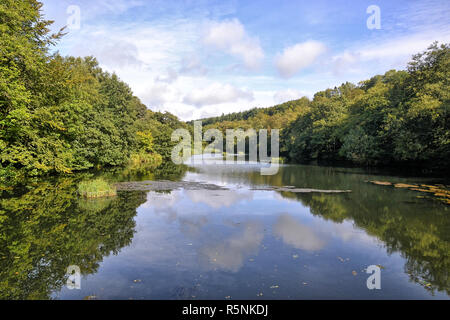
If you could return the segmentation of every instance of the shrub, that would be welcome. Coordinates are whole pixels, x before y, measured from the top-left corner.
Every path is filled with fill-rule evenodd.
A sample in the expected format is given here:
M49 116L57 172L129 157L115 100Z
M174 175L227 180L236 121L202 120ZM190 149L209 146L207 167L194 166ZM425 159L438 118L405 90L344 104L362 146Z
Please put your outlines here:
M81 182L78 186L78 191L79 195L86 198L90 198L109 197L117 195L115 187L111 185L103 179L99 178L91 181L85 181Z
M155 168L159 166L162 162L162 157L158 154L154 154L142 152L140 153L135 153L131 155L129 162L129 167L137 169L138 168Z

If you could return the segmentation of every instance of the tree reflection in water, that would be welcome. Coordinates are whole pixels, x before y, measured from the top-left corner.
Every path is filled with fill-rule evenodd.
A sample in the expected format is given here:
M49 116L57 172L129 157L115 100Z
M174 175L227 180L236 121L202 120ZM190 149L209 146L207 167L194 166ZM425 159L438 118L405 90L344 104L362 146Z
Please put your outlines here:
M169 250L161 261L189 260L192 265L183 266L188 270L197 270L200 264L207 270L215 270L237 274L250 258L257 255L266 237L278 237L288 246L304 251L316 251L329 246L325 225L304 225L289 212L272 212L265 206L260 208L269 216L278 215L266 226L260 216L248 214L236 228L226 228L226 219L230 219L230 214L246 202L248 210L253 211L259 201L251 187L256 185L295 186L299 188L336 189L350 189L353 193L335 194L276 192L277 197L267 202L277 208L289 199L300 203L313 215L331 223L334 228L350 223L382 242L388 254L399 252L405 261L404 271L412 282L418 283L431 293L442 291L450 295L450 230L449 207L441 203L419 199L414 191L384 188L365 182L375 177L361 171L311 166L282 166L277 176L260 176L257 170L222 170L205 167L192 169L187 179L226 183L231 190L217 191L198 191L178 190L165 195L142 192L119 192L118 197L93 200L80 199L76 193L77 177L34 183L14 192L2 189L0 200L0 299L48 299L65 284L68 265L79 265L83 275L96 274L103 259L130 245L136 230L135 219L136 209L145 202L151 215L145 217L150 222L156 222L143 231L141 239L159 240L151 234L156 230L163 236L159 241L142 243L142 251L128 253L132 255L138 253L149 254L151 248ZM103 172L102 176L111 181L162 179L181 180L186 172L185 166L139 175L125 171ZM188 259L178 241L184 243L186 238L195 245L186 250L195 250L197 259ZM160 275L176 273L176 264L171 268L164 265ZM397 182L409 182L406 178L377 176L378 180L395 178ZM273 235L265 232L266 227L272 229ZM165 283L160 285L168 287L177 283ZM179 228L167 228L174 222ZM200 213L194 214L199 208L203 208ZM225 214L223 222L219 213Z
M12 195L3 193L0 206L0 299L48 299L54 290L59 290L65 283L67 266L78 265L81 269L83 275L95 273L104 257L118 253L121 248L130 244L135 231L134 217L138 206L146 201L145 192L121 193L117 197L92 200L84 200L77 196L75 179L62 179L55 182L43 182L27 190L23 190L20 195Z

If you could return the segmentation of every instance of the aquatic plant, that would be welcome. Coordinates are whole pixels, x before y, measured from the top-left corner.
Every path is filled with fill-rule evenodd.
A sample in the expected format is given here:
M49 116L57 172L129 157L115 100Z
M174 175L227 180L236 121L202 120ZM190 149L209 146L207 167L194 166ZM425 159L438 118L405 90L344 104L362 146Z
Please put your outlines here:
M81 182L78 186L78 194L83 197L90 198L109 197L117 195L115 187L111 185L103 179L99 178L94 180Z

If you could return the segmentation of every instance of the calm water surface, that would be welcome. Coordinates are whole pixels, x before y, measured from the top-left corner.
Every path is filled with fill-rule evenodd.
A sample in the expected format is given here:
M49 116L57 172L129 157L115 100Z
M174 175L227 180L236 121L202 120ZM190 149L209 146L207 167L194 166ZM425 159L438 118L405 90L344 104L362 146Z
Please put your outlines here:
M70 178L38 182L18 192L3 191L0 204L0 297L4 299L81 299L85 298L108 299L362 299L450 299L450 207L440 202L418 198L418 192L370 184L367 180L377 180L410 183L432 183L431 179L375 175L356 169L293 165L282 166L276 176L261 176L258 165L245 164L228 166L207 163L199 166L179 167L174 174L162 171L149 176L112 172L103 175L112 181L163 179L205 182L222 186L228 190L168 190L164 192L121 191L116 198L86 201L76 196L76 179ZM289 186L329 190L353 190L342 194L300 193L254 190L263 186ZM81 290L66 289L66 267L78 264L82 273ZM369 275L364 270L371 265L381 265L381 290L368 290L366 284Z

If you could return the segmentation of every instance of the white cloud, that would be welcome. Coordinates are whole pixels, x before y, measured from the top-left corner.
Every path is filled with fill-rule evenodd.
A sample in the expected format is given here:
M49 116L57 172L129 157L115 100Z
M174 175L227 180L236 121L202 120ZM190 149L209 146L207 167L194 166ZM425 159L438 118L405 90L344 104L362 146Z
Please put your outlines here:
M197 106L185 102L183 98L191 92L196 90L196 88L203 86L207 87L208 79L196 78L197 82L196 84L193 78L180 77L178 81L169 87L175 86L181 97L177 96L168 100L160 107L155 108L155 105L151 105L146 100L142 100L153 110L168 111L187 121L190 120L205 118L236 112L240 112L255 107L269 107L274 105L273 100L273 96L274 92L256 91L252 92L255 98L250 102L243 99L233 102L228 102L212 105ZM139 98L142 94L138 94Z
M129 23L118 26L110 26L106 24L94 25L84 24L80 30L72 32L62 39L60 50L65 54L84 56L89 55L95 55L102 66L121 75L123 79L132 85L136 83L141 87L146 86L141 82L144 76L147 83L153 79L167 74L170 69L179 70L180 57L186 55L186 51L191 52L198 50L195 45L199 35L197 22L179 20L169 22L165 21L150 23ZM133 59L140 62L144 67L137 70L130 70L129 66Z
M202 63L200 57L196 54L192 54L190 55L185 57L181 60L181 64L180 73L192 75L205 75L208 71L208 70Z
M192 105L199 107L208 105L212 105L231 102L235 102L239 100L244 100L251 101L255 98L252 92L246 90L242 90L231 85L227 84L214 83L209 86L205 88L199 89L194 90L184 97L183 102Z
M306 92L298 90L292 89L288 89L284 90L278 91L274 94L273 98L275 103L279 104L285 102L299 99L305 96L310 96L310 94Z
M75 1L71 0L40 0L44 3L43 12L46 18L55 21L55 24L50 27L53 32L57 32L61 28L68 24L67 20L69 16L67 10L69 6L75 5L80 8L81 20L81 28L85 28L85 25L100 18L106 17L110 19L121 15L132 9L145 6L145 0L113 0L115 1L107 0L79 0Z
M383 59L408 61L412 55L424 50L435 41L446 42L450 41L450 30L439 34L431 33L422 33L400 37L379 43L371 43L364 46L359 50L355 51L359 54L362 60Z
M113 1L107 0L101 0L96 2L90 1L87 2L91 9L93 4L98 6L95 6L96 10L92 10L92 9L89 11L101 11L101 9L104 9L105 13L115 13L117 14L125 12L130 9L133 8L142 6L146 3L144 1L126 0L117 0Z
M278 219L274 226L273 231L275 235L281 237L285 243L294 247L295 248L310 251L316 251L322 249L326 245L326 241L310 227L306 226L302 224L298 221L288 214L282 214Z
M211 23L203 39L204 43L211 46L228 53L241 59L248 69L255 70L259 68L264 57L264 53L257 38L252 38L247 34L243 25L242 25L238 19L228 20L229 21Z
M215 190L213 191L209 190L205 190L200 193L197 190L193 191L188 191L185 192L192 202L197 203L203 203L207 204L210 208L218 209L224 207L229 207L238 203L245 200L251 200L253 197L253 192L238 192L231 190Z
M123 68L121 67L136 66L141 67L144 63L137 57L139 56L138 49L134 44L125 41L121 41L115 42L111 40L111 41L107 43L100 47L94 47L94 56L101 57L101 61L104 65L112 68L116 67Z
M167 69L167 75L163 76L157 76L155 80L155 81L159 82L168 83L172 83L178 79L178 74L173 68L169 67Z
M311 65L315 62L318 57L326 51L326 46L320 42L316 41L306 41L308 42L299 43L293 46L284 49L283 53L278 55L275 62L277 67L278 71L282 77L286 78L290 78L296 74L301 70Z
M175 102L179 100L180 93L176 89L175 87L163 82L156 81L146 88L146 90L139 95L142 100L148 107L153 109L162 110L163 106L168 102Z
M356 62L360 59L360 55L358 53L354 53L346 51L342 53L337 55L332 58L333 66L333 73L338 76L353 70Z
M320 56L326 49L323 43L312 41L297 44L289 48L275 47L285 30L267 30L254 20L249 20L242 14L239 19L223 20L235 14L235 4L203 5L195 3L186 3L185 10L174 11L171 5L158 4L158 8L148 1L140 0L77 0L81 10L81 30L71 30L61 41L57 48L64 55L86 56L91 55L97 57L103 69L115 73L132 88L133 92L152 110L169 111L184 120L189 120L246 110L255 107L266 107L306 95L310 98L314 92L348 81L355 83L394 68L404 68L413 54L422 51L435 40L450 42L448 23L444 19L448 14L448 5L413 4L389 18L387 11L383 16L383 32L372 33L367 37L351 40L346 37L326 44L335 51L322 60ZM65 26L68 16L66 9L74 1L64 0L44 0L44 11L48 19L56 20L55 28ZM274 56L277 69L286 80L273 75L273 65L263 64L265 54L271 55L279 51L279 56ZM312 22L325 22L323 11L313 7L311 13L320 16ZM257 76L242 72L244 68L256 70L258 66L263 67ZM258 38L254 36L264 36L264 44L270 51L264 52ZM317 39L313 30L307 35L311 39ZM403 26L393 25L387 21L397 22ZM247 21L251 21L252 31L248 28ZM288 28L281 20L281 28ZM327 35L320 34L321 39L326 39ZM314 69L304 70L313 64Z
M349 48L343 52L334 55L331 59L333 73L337 76L347 77L351 74L358 74L362 79L379 73L383 73L393 68L398 69L403 69L411 59L413 55L425 50L435 41L442 43L446 43L450 42L450 30L446 31L442 31L439 35L433 32L422 32L405 36L399 36L388 39L376 39L370 42L360 44L356 47Z
M217 268L233 272L237 272L244 264L247 257L258 252L261 243L264 237L263 226L260 222L252 221L247 221L239 233L233 234L227 239L223 239L218 243L214 243L204 247L200 250L199 255L200 260L206 268L210 269Z

